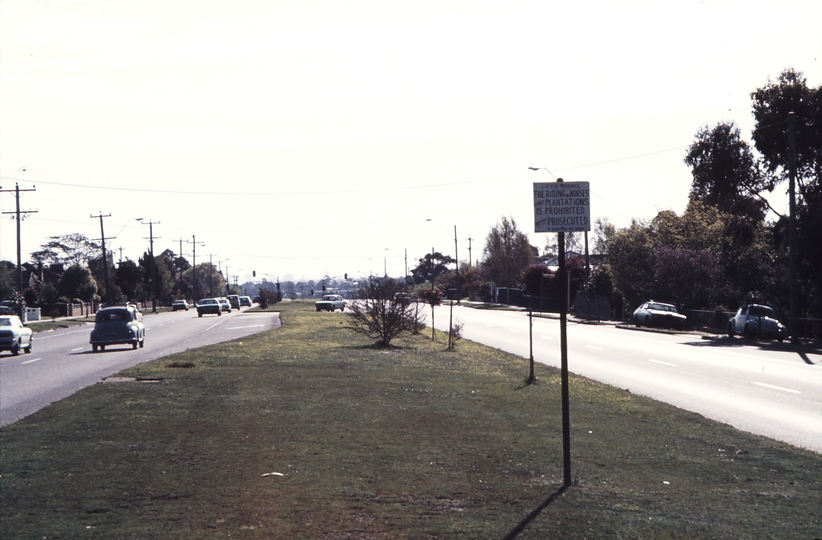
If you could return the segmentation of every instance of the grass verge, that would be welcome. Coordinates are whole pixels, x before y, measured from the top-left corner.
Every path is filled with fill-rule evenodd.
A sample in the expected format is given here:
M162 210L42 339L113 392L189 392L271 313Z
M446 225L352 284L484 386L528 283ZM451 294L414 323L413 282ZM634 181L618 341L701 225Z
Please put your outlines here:
M528 368L526 360L462 340L454 352L422 335L399 340L396 347L385 351L345 330L344 314L315 312L312 303L282 303L284 326L278 330L157 360L120 373L119 382L95 385L0 430L0 538L287 538L504 538L519 530L518 538L813 538L822 536L820 456L719 424L694 414L576 376L571 378L572 462L575 484L561 494L562 453L558 371L537 365L537 384L522 386Z

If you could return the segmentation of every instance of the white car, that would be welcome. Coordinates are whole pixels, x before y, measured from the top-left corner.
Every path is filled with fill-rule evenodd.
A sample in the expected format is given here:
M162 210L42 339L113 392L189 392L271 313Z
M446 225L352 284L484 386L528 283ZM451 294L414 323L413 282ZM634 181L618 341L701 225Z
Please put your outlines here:
M632 317L634 324L638 327L644 325L649 327L654 326L667 327L679 329L684 328L687 320L686 316L679 313L673 304L651 301L644 303L635 310Z
M29 327L24 326L19 317L15 315L4 315L0 317L0 351L9 350L13 355L18 355L22 350L29 354L32 349L32 331Z
M315 302L316 311L321 311L325 310L333 312L337 309L344 312L345 304L344 299L339 295L324 295L320 301Z
M735 334L740 333L747 338L759 337L762 338L774 338L781 342L788 336L787 328L778 321L776 317L773 309L768 306L756 304L742 305L728 323L728 337L733 338Z

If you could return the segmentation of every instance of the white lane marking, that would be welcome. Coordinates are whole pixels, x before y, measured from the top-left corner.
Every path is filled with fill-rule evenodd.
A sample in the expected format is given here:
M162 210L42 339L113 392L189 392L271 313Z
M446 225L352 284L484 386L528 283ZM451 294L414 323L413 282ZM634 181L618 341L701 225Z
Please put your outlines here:
M599 347L588 345L586 345L586 348L595 349L593 350L603 351L604 349Z
M84 347L78 347L80 348L75 348L71 350L71 352L75 352L84 350Z
M753 384L764 387L778 390L797 394L801 394L801 392L799 391L777 386L764 383L757 382L753 382Z
M651 359L647 360L650 362L668 366L676 367L676 364L671 363L657 360Z
M232 327L226 328L231 330L240 329L250 328L259 327L263 327L266 325L260 324L257 324L253 325L249 325Z
M42 359L43 358L36 358L34 359L22 362L21 365L26 364L32 363L38 361Z

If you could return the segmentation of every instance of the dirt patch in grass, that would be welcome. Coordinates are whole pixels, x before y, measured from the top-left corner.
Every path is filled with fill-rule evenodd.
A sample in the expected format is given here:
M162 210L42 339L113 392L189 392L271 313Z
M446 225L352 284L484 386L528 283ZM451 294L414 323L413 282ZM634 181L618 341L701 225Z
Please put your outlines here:
M575 484L554 498L562 483L562 451L558 372L537 365L537 383L524 386L528 361L462 340L454 352L422 335L398 340L392 349L381 349L345 330L345 315L317 313L310 303L278 303L286 324L275 331L244 338L242 348L231 342L178 354L120 372L121 383L96 385L0 430L0 538L82 537L127 538L503 538L517 530L516 538L812 538L822 536L820 456L706 420L700 416L582 378L571 378L572 465Z

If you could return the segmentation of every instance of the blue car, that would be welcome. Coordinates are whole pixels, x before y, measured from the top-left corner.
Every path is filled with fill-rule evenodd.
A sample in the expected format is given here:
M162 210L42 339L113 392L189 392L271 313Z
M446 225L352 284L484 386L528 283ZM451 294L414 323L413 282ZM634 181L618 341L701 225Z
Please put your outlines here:
M102 308L96 312L95 325L90 337L90 343L94 352L105 350L106 346L118 344L130 344L135 349L144 346L145 334L145 327L142 322L142 315L133 305Z

